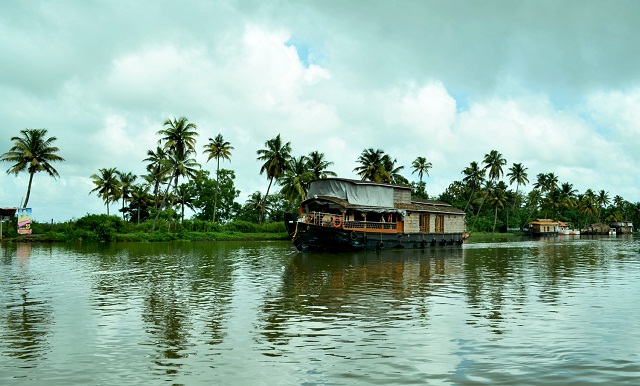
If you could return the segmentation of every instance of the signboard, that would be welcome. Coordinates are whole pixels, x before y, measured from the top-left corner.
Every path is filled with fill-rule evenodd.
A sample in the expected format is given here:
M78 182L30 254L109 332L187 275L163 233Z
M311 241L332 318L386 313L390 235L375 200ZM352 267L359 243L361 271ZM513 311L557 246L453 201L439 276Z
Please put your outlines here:
M32 226L31 208L22 208L17 210L18 220L18 234L32 234L31 224Z

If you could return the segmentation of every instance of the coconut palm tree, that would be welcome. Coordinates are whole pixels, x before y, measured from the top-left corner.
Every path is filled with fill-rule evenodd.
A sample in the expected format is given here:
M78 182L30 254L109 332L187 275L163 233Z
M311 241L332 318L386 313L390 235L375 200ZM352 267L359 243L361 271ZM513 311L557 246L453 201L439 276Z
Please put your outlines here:
M363 181L368 180L374 182L383 182L388 181L392 178L389 173L385 168L384 161L385 163L384 155L384 151L380 149L374 150L372 147L364 150L358 158L357 161L360 165L352 170L357 173Z
M231 151L234 149L229 142L225 141L222 134L218 134L215 139L209 138L209 143L205 145L205 149L204 153L208 154L207 162L213 158L215 158L217 162L216 173L216 189L214 199L214 206L213 217L212 221L215 222L215 218L216 214L218 197L219 191L219 169L220 159L226 160L230 161Z
M309 161L306 156L301 156L297 158L292 156L285 171L278 179L278 183L282 187L280 193L292 203L305 200L309 182L314 176L314 172L308 169L308 163Z
M485 178L485 169L480 168L476 161L472 161L469 167L465 168L462 173L466 176L463 178L463 182L468 186L466 187L471 189L471 194L470 192L469 198L464 210L466 212L474 195L477 190L479 190Z
M125 172L116 171L120 182L120 186L122 203L122 212L123 220L125 217L125 201L131 200L131 191L133 184L138 177L130 172L124 173Z
M185 177L187 181L195 176L197 170L200 166L195 160L196 151L195 147L197 132L197 125L188 121L187 117L181 117L178 119L167 119L163 124L165 128L156 133L162 136L158 143L160 144L164 143L163 147L167 154L166 164L169 178L163 199L156 214L152 228L154 230L161 211L164 206L169 194L169 189L173 183L173 190L177 190L180 177Z
M90 177L95 187L89 193L95 193L100 197L101 197L105 204L107 209L107 215L110 215L109 206L110 203L118 200L121 195L120 182L118 179L118 174L116 168L99 168L99 174L94 174Z
M160 185L166 182L167 173L169 168L167 160L168 155L164 148L158 145L155 152L151 150L146 151L148 157L143 160L148 162L146 169L148 173L148 178L145 178L148 182L153 184L154 206L157 210L158 209L157 205L159 204Z
M578 209L579 213L585 215L585 223L584 228L586 228L591 216L595 215L598 211L597 197L595 193L591 189L587 189L583 195L579 198L578 205Z
M509 169L509 173L507 173L507 177L509 177L509 183L510 185L516 182L516 187L515 196L517 200L518 197L518 190L520 185L527 186L525 185L529 182L528 178L528 174L526 172L527 168L522 165L522 163L514 163L512 167ZM516 201L514 199L513 208L514 210Z
M327 161L326 162L324 153L321 153L317 151L312 151L307 157L308 163L307 168L311 171L313 179L317 179L326 178L330 176L336 176L338 175L334 172L326 169L334 163Z
M427 161L426 157L419 156L413 161L412 165L413 169L412 174L418 173L420 184L422 184L423 180L423 175L429 176L429 171L432 167L432 163Z
M262 199L266 199L273 181L281 176L287 169L289 160L291 157L291 149L290 142L283 143L279 133L276 137L265 142L265 148L257 150L257 160L264 162L260 170L260 174L266 173L269 183L266 193ZM263 222L265 206L262 202L260 206L261 210L260 222Z
M383 157L383 166L388 175L388 179L382 181L388 183L402 185L408 185L409 181L399 173L405 166L396 166L397 159L392 159L387 153Z
M30 196L34 173L43 171L52 177L60 177L57 171L51 164L54 162L61 162L65 159L55 154L60 150L52 144L58 139L55 137L46 138L47 133L47 129L24 129L20 131L21 136L15 136L11 138L13 145L9 151L0 156L0 161L11 162L15 164L7 170L7 174L13 174L17 175L21 172L26 171L29 173L29 178L27 192L22 207L27 207Z
M503 173L502 166L506 165L506 160L502 156L502 154L495 150L491 150L488 154L486 154L483 161L485 170L488 170L488 176L491 181L496 181L502 177Z
M487 203L494 208L494 219L493 228L492 232L495 233L495 226L496 228L498 210L506 205L508 198L505 190L506 186L501 180L500 183L493 189L488 192Z
M157 134L162 136L158 143L159 144L164 143L164 149L167 150L180 158L185 158L188 153L196 153L195 145L196 141L195 137L199 135L197 132L197 125L191 122L190 123L186 117L179 117L181 118L168 119L163 123L164 129L159 130Z
M608 194L609 193L604 190L600 190L597 195L596 202L596 203L598 207L598 221L600 221L600 216L603 208L604 208L610 204L610 199Z
M185 206L193 210L194 210L194 202L196 199L196 193L192 184L183 183L179 185L176 191L177 202L181 207L181 223L184 223L184 216Z
M141 210L146 209L153 200L153 197L149 193L150 185L146 184L141 184L139 185L133 185L131 188L131 194L130 207L135 206L137 214L137 224L141 223L140 222L140 218Z

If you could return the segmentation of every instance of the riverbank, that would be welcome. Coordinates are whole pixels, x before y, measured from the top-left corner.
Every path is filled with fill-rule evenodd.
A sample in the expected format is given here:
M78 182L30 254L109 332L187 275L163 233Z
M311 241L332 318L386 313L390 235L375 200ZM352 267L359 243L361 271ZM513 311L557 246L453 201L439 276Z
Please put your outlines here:
M289 240L287 232L277 233L263 233L221 232L195 232L186 231L174 233L161 232L149 233L116 233L109 242L152 242L175 241L258 241ZM95 241L93 238L71 237L68 234L56 232L48 232L43 234L21 235L11 238L3 238L0 242L5 243L35 242L38 243L63 242L73 242L86 240Z

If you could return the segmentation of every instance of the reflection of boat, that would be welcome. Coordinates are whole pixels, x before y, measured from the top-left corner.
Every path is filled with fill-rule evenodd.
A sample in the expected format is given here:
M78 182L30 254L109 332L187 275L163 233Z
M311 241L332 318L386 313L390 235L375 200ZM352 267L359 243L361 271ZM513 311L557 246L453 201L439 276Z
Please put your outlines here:
M302 203L300 216L289 215L285 217L285 224L295 246L300 251L315 250L347 251L362 250L373 250L387 248L423 248L433 246L462 245L465 228L464 212L443 202L411 198L411 187L336 178L329 178L312 181L309 188L308 199Z

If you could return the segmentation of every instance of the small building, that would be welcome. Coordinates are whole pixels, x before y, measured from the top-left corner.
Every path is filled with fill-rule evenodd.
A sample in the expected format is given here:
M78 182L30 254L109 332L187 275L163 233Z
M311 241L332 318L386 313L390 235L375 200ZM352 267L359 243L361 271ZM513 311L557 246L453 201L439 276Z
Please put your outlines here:
M529 231L530 235L535 237L544 236L558 236L559 226L558 222L550 219L537 219L528 223L529 227Z

